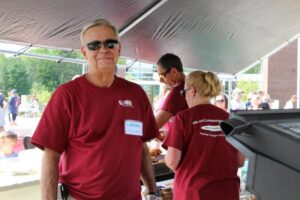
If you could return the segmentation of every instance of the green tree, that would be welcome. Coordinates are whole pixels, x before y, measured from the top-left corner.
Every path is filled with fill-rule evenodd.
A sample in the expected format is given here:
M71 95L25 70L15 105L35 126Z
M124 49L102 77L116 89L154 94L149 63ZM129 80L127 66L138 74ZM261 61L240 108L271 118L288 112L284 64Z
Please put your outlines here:
M40 103L45 104L49 101L50 97L51 97L52 91L48 91L46 87L43 85L39 83L35 82L34 82L32 86L31 91L32 96L36 96L38 99Z
M31 86L28 80L27 71L25 67L22 63L20 59L11 57L5 60L4 65L1 66L5 68L2 72L1 76L4 82L5 88L4 86L5 93L14 88L17 89L18 93L21 94L28 94L30 91Z
M59 77L57 77L53 66L51 62L49 61L45 61L40 64L41 65L37 68L37 72L36 76L37 80L35 80L43 85L44 85L47 90L50 91L54 90L60 83L59 81Z
M243 101L245 101L246 103L247 99L247 94L251 93L249 92L254 92L258 90L259 88L259 83L256 81L238 81L237 83L237 87L240 88L243 92L244 90Z
M5 74L7 73L5 65L6 65L6 59L4 55L2 54L0 54L0 91L4 92L6 95L8 88L6 88L6 78Z
M249 70L244 73L246 74L259 74L261 71L261 63L259 63L257 64L249 69Z
M51 92L61 84L65 82L70 80L76 74L81 74L82 69L82 65L78 64L68 63L62 61L58 63L54 61L33 58L22 56L7 57L0 53L0 88L6 95L11 89L16 88L19 94L30 94L38 88L38 94L44 94L38 99L43 99L50 96ZM48 55L52 55L60 57L65 57L80 58L80 52L69 52L39 48L35 48L32 52L36 53ZM34 94L32 95L39 96Z
M82 67L80 64L76 64L63 62L58 62L47 60L35 59L31 58L27 58L27 60L30 60L30 71L33 72L30 76L31 76L31 80L35 80L45 86L48 91L52 91L59 86L59 85L72 79L75 74L81 74ZM36 48L30 52L61 57L79 58L80 56L79 52L67 52L58 50L44 49L40 48Z

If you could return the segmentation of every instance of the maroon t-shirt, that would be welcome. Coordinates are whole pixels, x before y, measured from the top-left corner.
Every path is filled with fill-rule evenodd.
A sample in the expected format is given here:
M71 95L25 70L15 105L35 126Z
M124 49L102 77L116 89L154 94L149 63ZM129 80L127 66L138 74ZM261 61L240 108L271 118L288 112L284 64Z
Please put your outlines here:
M160 109L171 113L174 115L175 115L180 111L188 108L188 106L185 97L181 96L180 91L180 90L184 89L184 85L185 83L184 81L175 87L171 88L171 89L162 106Z
M168 95L162 105L160 109L161 110L169 112L173 114L173 116L165 123L163 127L164 127L166 133L169 133L170 127L171 127L174 120L175 115L180 111L188 108L188 106L185 97L180 95L180 90L184 89L184 85L185 83L183 80L183 82L176 86L172 88L171 89Z
M178 113L176 117L170 132L163 143L163 147L173 147L183 152L182 156L175 173L174 188L174 200L218 200L222 199L231 200L239 200L239 179L237 175L238 165L237 154L237 150L230 145L225 139L225 134L220 130L219 121L228 119L228 113L213 105L209 104L196 106Z
M78 200L84 199L95 200L103 199L116 200L124 199L133 200L141 199L140 192L140 183L142 143L156 137L158 133L157 127L150 103L145 93L141 87L124 79L116 77L113 85L108 88L101 88L91 84L83 76L62 85L56 90L48 104L36 130L32 138L32 143L42 149L46 147L62 154L59 167L59 180L66 185L71 195ZM125 129L125 120L131 120L129 129Z

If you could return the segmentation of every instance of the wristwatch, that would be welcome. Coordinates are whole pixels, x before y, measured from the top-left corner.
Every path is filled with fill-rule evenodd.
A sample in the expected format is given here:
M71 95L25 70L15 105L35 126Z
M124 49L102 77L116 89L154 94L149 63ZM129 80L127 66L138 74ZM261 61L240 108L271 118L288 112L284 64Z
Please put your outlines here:
M161 196L159 191L155 191L157 192L150 192L147 194L157 196Z

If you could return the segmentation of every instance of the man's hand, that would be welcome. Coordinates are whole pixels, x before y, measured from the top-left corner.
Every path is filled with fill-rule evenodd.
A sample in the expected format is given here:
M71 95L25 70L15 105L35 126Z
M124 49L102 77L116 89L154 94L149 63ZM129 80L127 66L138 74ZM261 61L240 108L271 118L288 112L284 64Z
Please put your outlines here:
M148 148L146 143L143 143L142 152L142 158L141 175L141 179L143 183L150 193L151 192L155 192L157 191L155 179L154 170L152 164L151 159Z

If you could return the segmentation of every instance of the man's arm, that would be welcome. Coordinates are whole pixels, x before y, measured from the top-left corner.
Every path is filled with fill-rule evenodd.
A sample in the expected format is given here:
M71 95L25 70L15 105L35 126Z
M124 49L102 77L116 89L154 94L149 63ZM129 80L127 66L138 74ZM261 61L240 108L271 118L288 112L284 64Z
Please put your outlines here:
M156 192L157 192L155 177L153 168L150 155L149 152L146 142L144 144L143 142L142 153L142 160L141 175L141 179L146 188L148 189L149 193Z
M60 154L50 149L46 148L45 148L42 162L41 177L41 187L42 199L45 200L57 200L57 194L58 174L58 165L60 157Z
M177 149L172 147L168 147L167 153L165 157L165 162L168 167L173 171L175 171L178 166L178 165L180 161L182 152L181 151Z
M162 128L162 127L173 115L172 113L165 111L162 110L158 111L155 115L155 117L158 129Z

